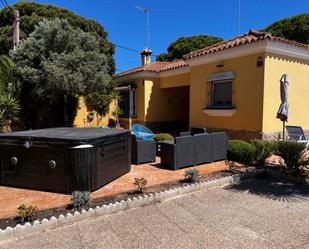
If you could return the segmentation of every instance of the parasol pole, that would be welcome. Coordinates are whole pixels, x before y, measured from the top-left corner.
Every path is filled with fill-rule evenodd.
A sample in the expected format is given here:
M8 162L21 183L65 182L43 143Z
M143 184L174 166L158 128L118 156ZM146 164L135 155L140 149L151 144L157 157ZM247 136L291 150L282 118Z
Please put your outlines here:
M285 121L283 121L283 142L285 139Z

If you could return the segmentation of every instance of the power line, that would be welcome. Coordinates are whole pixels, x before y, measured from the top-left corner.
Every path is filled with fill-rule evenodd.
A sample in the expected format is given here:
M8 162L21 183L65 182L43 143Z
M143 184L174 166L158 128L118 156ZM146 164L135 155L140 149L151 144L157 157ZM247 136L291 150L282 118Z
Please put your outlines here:
M125 49L131 51L139 53L141 52L135 49L131 48L121 45L116 44L112 42L114 46Z
M140 51L136 49L127 47L122 45L121 45L111 42L114 46L124 49L128 50L133 52L140 53ZM155 57L158 55L153 54L151 56Z
M14 11L11 7L6 0L1 0L2 3L4 7L9 9L13 15L15 15L14 12Z

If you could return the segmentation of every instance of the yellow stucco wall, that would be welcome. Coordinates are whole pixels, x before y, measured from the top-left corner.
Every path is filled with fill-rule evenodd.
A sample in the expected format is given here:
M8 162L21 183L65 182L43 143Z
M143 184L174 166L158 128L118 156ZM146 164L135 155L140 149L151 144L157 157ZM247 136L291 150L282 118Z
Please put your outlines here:
M83 97L80 97L78 107L77 114L74 121L74 127L81 127L79 128L88 127L96 127L106 125L108 125L109 121L109 119L114 119L114 118L111 113L115 110L115 104L112 102L110 105L110 110L108 114L103 117L99 116L101 115L96 115L96 111L95 113L95 117L91 123L87 122L87 116L89 112L89 111L85 103L85 101Z
M191 68L190 85L190 126L200 126L218 128L224 128L236 130L244 129L250 131L262 131L263 101L263 95L264 67L256 67L256 61L259 56L265 56L262 54L253 54L255 55L245 56L215 63L209 63L204 65L196 66ZM227 71L233 71L235 78L233 81L232 100L236 110L232 117L228 117L210 116L202 111L206 106L206 84L209 73L223 72ZM218 64L224 64L224 66L220 68L215 67Z
M180 82L179 86L188 85L189 83L188 79L189 75L188 74L183 77L167 77L170 79L163 79L166 88L168 84L170 84L169 87L174 86L171 88L167 88L168 89L161 88L160 79L156 78L140 79L134 80L135 85L137 86L136 91L136 117L132 119L134 123L135 122L141 123L146 122L176 121L187 120L189 115L189 87L178 87L176 82ZM119 118L124 121L128 121L128 118ZM185 84L182 82L187 82Z
M275 117L281 102L280 97L280 79L283 74L287 74L290 82L289 87L289 107L290 115L288 124L293 125L301 125L304 129L309 130L309 116L307 113L309 105L309 61L306 62L300 59L295 59L271 54L267 54L265 61L265 73L264 102L263 125L263 132L275 132L282 131L282 122Z
M144 81L145 93L145 121L150 122L173 121L182 121L188 119L189 103L189 86L168 88L166 89L160 87L160 81L157 79L153 79ZM164 82L167 83L167 81Z
M185 86L189 86L190 82L190 73L182 73L184 74L180 74L173 76L164 77L159 79L160 88L167 88Z

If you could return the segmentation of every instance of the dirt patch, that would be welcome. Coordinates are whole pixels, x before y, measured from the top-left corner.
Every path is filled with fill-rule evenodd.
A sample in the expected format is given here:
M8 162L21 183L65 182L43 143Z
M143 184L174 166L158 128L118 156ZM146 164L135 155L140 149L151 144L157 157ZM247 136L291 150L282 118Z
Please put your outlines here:
M144 194L134 191L129 191L131 192L126 192L111 196L100 198L92 199L90 203L85 207L77 209L70 209L69 210L67 206L63 206L44 210L39 211L32 217L32 221L41 220L45 218L49 219L53 216L57 217L62 214L64 215L68 213L73 213L76 211L81 211L82 209L95 208L96 206L100 206L114 202L119 201L125 200L131 197L138 197ZM250 168L246 167L239 167L233 172L226 170L205 174L200 175L199 181L206 181L216 179L227 176L230 176L236 173L244 172ZM153 193L172 188L184 186L189 184L178 179L178 181L174 181L145 188L144 193ZM9 226L14 228L18 224L23 224L15 217L0 219L0 229L4 229Z

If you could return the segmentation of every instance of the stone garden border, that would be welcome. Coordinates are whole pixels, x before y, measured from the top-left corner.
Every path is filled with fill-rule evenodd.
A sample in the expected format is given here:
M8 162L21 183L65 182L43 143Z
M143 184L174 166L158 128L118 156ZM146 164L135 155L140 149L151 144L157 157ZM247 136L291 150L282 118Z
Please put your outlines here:
M240 180L252 178L257 175L262 174L266 168L261 168L259 169L251 169L246 172L207 181L189 184L181 187L172 188L154 193L146 194L137 197L129 198L126 200L112 202L107 205L106 204L85 210L84 209L80 212L76 211L73 213L68 213L65 215L59 215L58 218L54 217L54 216L49 219L44 218L43 220L35 220L32 224L28 222L23 225L19 224L13 228L8 226L5 230L0 229L0 241L26 236L32 233L56 228L65 225L73 224L75 222L87 219L91 217L97 217L111 214L134 208L152 204L180 195L190 193L196 191L213 187L217 187L222 185L235 183Z

